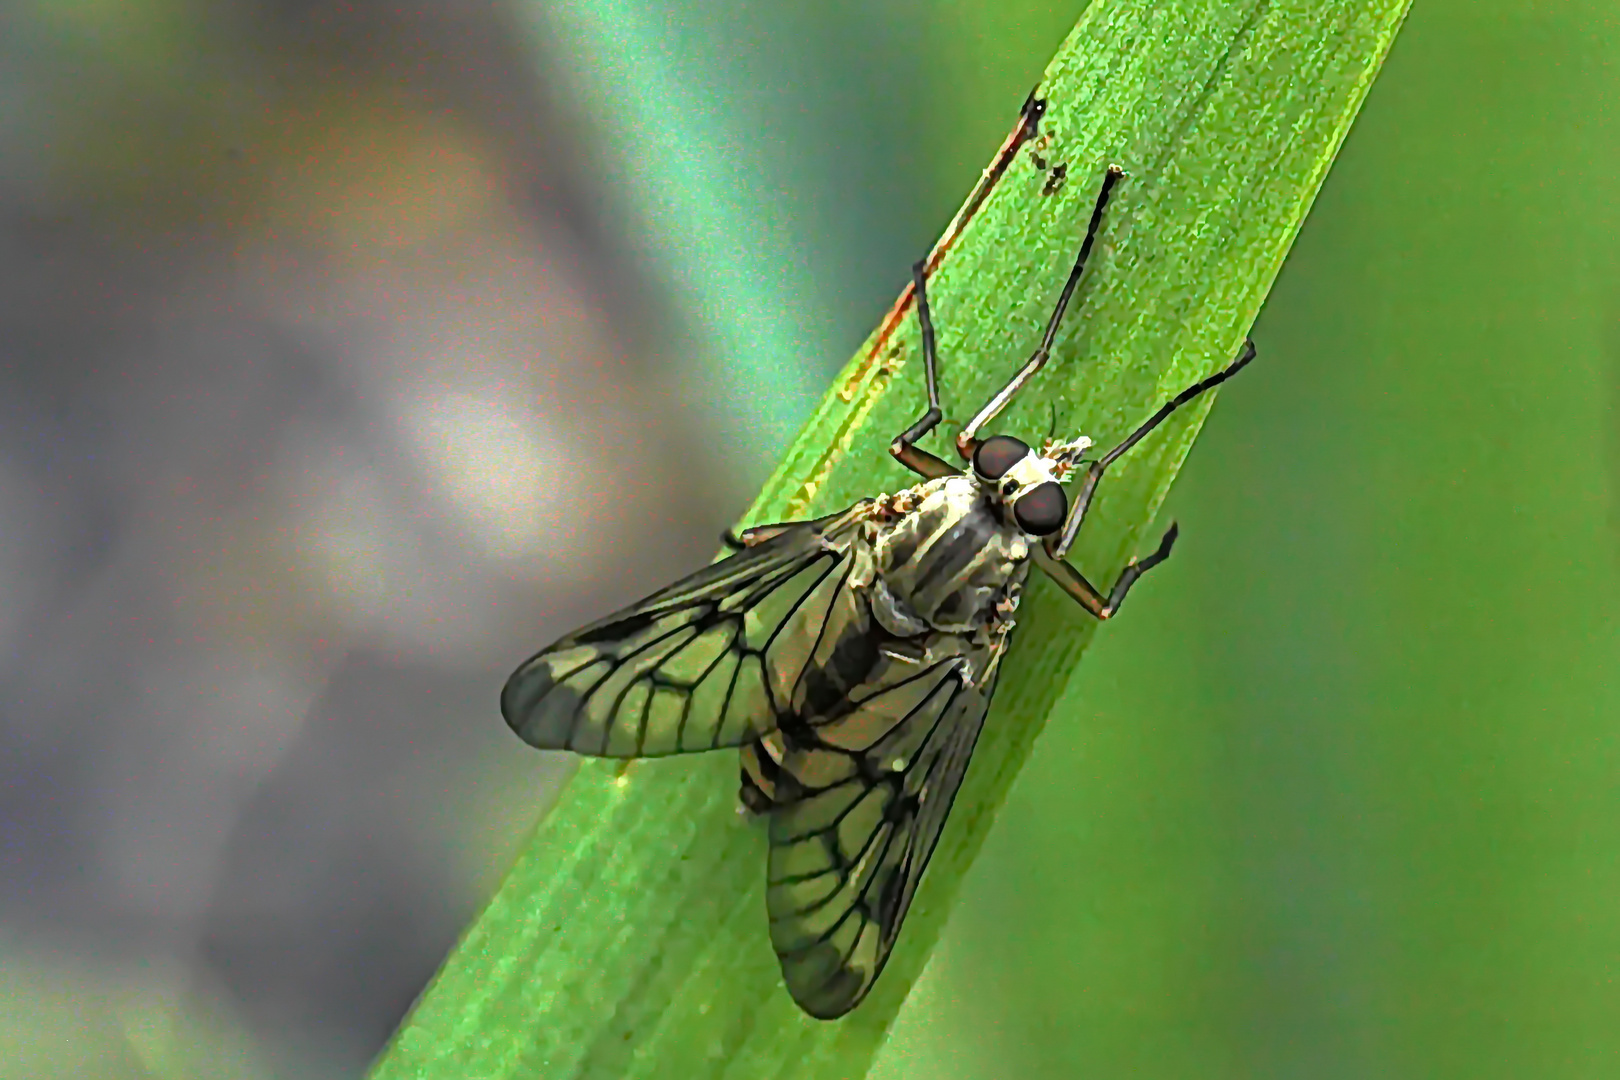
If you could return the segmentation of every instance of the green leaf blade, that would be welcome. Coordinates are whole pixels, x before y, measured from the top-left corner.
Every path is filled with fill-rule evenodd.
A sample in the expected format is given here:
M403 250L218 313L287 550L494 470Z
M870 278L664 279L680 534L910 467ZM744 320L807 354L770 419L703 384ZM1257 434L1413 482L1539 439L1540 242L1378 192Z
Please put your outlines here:
M1085 432L1107 447L1174 392L1227 363L1238 349L1405 14L1406 0L1175 4L1095 1L1047 70L1044 158L1068 165L1067 181L1051 196L1026 147L929 282L941 346L941 394L947 421L926 445L946 457L956 430L1033 349L1083 233L1104 166L1115 161L1127 169L1051 362L994 427L1036 441L1055 419L1059 435ZM867 1002L836 1024L805 1018L783 990L764 926L764 829L737 814L735 754L639 763L585 762L537 831L493 900L448 960L372 1071L375 1080L547 1077L848 1077L862 1074L925 962L958 887L1045 720L1070 680L1095 624L1043 581L1030 588L985 733L893 958ZM840 376L748 514L750 523L819 514L912 481L885 452L890 439L918 416L923 398L916 320L908 315L885 341L870 340ZM1094 581L1107 584L1140 545L1210 403L1180 414L1111 470L1073 558Z

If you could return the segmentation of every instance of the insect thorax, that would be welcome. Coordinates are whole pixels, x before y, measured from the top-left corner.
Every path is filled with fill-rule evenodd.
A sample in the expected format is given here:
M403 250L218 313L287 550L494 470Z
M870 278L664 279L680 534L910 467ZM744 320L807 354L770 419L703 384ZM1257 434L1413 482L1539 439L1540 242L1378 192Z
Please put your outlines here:
M875 540L876 572L873 612L889 632L911 635L933 630L971 632L1010 615L1028 568L1029 544L1022 532L1002 515L994 497L967 476L954 476L929 481L907 493L911 498L899 502L905 509L897 519L880 526Z

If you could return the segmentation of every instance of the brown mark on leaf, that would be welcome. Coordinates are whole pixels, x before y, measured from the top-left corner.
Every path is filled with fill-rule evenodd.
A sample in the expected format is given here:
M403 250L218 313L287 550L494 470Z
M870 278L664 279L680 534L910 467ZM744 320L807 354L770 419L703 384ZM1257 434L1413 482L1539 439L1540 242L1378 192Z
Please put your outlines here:
M797 520L805 516L809 506L835 467L853 443L855 435L896 374L905 365L897 350L892 350L882 365L872 372L853 408L845 416L829 446L817 463L813 471L787 503L786 516L787 520Z
M1058 163L1052 169L1047 178L1041 194L1046 197L1053 195L1061 188L1066 180L1068 168L1067 163Z
M1032 90L1020 111L1018 119L982 176L978 185L931 250L925 262L924 274L932 275L1003 176L1024 144L1039 136L1039 126L1048 104ZM851 400L855 387L865 380L867 373L914 302L914 282L908 282L872 337L866 354L852 369L838 391L842 400Z

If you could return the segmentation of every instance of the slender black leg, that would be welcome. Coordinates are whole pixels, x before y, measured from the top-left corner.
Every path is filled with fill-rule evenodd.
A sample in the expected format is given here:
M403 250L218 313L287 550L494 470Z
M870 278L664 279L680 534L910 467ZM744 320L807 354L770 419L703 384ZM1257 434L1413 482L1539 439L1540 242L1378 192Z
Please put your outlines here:
M1227 367L1186 389L1164 405L1120 443L1097 460L1089 463L1082 486L1070 509L1064 529L1046 543L1047 551L1056 559L1063 559L1075 541L1098 484L1105 470L1180 407L1233 376L1255 357L1256 351L1252 340L1246 340L1239 356Z
M913 278L918 318L920 323L928 408L919 419L891 443L890 451L900 462L920 475L930 479L957 474L958 470L940 458L914 445L939 423L942 416L938 393L936 337L926 296L926 259L913 265Z
M1021 148L1038 134L1040 122L1048 104L1032 90L1021 109L1017 120L991 163L984 171L971 196L958 211L944 232L930 250L924 261L925 274L937 268L1006 174ZM903 289L881 324L873 352L882 347L902 319L916 296L915 280Z
M1071 564L1048 553L1041 546L1035 549L1036 564L1069 595L1100 620L1107 620L1117 613L1131 587L1142 575L1168 558L1178 534L1178 527L1173 523L1163 536L1159 546L1154 553L1140 560L1133 559L1121 573L1106 598Z
M977 446L979 430L1000 413L1023 386L1047 361L1062 319L1076 289L1098 232L1112 190L1124 173L1118 165L1111 165L1106 172L1084 239L1072 269L1050 318L1041 344L1009 382L979 411L957 437L957 448L964 460L970 460Z

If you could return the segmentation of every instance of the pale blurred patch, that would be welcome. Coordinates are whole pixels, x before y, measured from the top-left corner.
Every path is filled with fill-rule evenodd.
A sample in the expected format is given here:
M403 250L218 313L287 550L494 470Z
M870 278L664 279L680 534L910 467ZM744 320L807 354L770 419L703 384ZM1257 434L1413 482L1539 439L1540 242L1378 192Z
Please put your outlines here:
M550 437L542 425L524 426L507 403L467 393L453 393L420 402L406 420L431 468L474 526L475 536L487 555L503 559L531 553L544 558L551 549L557 522L570 505L568 488L576 487L580 472L590 472L588 462L571 462L567 444Z

